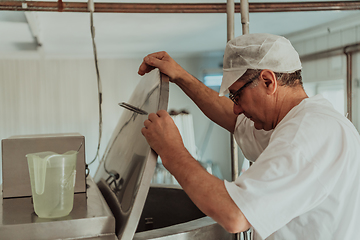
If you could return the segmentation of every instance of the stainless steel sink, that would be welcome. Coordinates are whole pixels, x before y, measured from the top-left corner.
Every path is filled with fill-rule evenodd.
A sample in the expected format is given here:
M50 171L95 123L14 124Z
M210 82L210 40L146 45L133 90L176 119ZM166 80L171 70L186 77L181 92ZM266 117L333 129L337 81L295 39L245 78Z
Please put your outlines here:
M233 239L233 235L227 232L218 224L210 218L205 216L192 202L186 194L180 187L163 185L153 185L150 188L139 222L136 233L133 239L136 240L155 239L162 240L183 240L187 239L198 240L228 240Z

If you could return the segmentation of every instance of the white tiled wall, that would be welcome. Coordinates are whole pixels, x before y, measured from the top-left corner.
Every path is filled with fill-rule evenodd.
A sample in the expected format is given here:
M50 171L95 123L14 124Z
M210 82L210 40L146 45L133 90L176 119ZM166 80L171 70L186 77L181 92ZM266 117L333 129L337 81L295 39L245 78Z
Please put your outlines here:
M302 56L336 48L341 48L350 45L360 43L360 14L359 14L338 22L334 22L311 29L311 31L306 31L287 36L301 56ZM313 82L344 79L346 82L346 58L344 53L340 55L317 60L306 61L302 61L303 67L302 73L304 82ZM353 71L353 93L352 97L353 101L353 122L357 129L360 130L360 91L358 82L360 81L360 63L359 59L360 53L353 53L353 63L352 67ZM324 29L329 29L329 31L324 31Z

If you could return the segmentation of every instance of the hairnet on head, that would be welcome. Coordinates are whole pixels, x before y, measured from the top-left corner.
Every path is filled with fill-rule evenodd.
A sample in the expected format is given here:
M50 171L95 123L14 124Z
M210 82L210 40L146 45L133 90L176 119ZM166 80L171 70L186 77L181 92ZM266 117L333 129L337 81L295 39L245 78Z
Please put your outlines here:
M258 34L248 34L237 37L227 43L224 55L223 66L223 78L219 93L221 97L229 92L228 88L240 78L245 73L247 69L267 69L281 73L291 73L301 69L301 63L298 54L291 44L290 41L283 37L270 34Z

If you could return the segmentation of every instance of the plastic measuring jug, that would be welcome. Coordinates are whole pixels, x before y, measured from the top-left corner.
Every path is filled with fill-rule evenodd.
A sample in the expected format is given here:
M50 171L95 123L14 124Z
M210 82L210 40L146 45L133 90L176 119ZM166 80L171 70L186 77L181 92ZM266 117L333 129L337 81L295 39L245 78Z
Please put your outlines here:
M54 152L47 152L31 153L26 155L29 169L33 202L35 213L42 218L59 218L68 215L72 210L73 206L76 169L77 151L69 151L63 154L59 154Z

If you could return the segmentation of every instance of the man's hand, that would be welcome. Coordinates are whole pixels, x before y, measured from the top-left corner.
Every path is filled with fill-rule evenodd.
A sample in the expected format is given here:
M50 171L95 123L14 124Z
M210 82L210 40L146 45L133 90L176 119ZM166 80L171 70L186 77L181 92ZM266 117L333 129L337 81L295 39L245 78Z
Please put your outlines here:
M149 72L155 68L159 68L160 72L169 76L170 80L170 81L175 82L179 79L185 74L187 73L181 66L170 57L168 53L167 53L163 51L162 52L158 52L147 55L143 60L143 61L139 68L138 73L140 75L144 75L144 74Z
M142 132L149 144L160 156L164 166L170 173L174 175L176 179L194 203L201 211L215 220L228 231L234 233L247 230L251 225L247 220L244 215L231 198L226 189L223 181L211 175L194 159L186 149L182 141L181 136L174 122L168 113L164 110L161 110L156 113L149 114L148 118L144 123L145 128L142 128Z
M186 151L180 133L173 120L165 110L161 110L156 113L149 114L148 119L144 123L144 127L141 131L144 136L151 147L158 155L163 156L167 156L175 154L180 151Z

